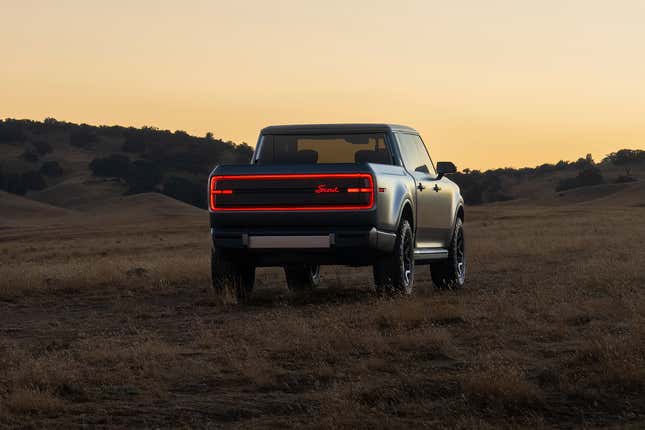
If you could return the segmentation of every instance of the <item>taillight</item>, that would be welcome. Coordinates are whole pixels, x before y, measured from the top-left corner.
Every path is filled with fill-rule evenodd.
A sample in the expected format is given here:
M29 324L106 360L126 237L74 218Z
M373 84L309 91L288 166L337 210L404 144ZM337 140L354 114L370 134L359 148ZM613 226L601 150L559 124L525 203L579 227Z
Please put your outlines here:
M211 178L209 198L210 208L212 210L216 210L216 206L215 197L218 195L232 195L234 190L228 189L217 189L217 177L213 177Z
M362 210L371 209L374 204L374 183L372 175L367 173L331 173L329 174L272 174L250 175L227 175L213 176L210 183L209 198L209 206L212 211L308 211L331 210ZM283 205L253 205L245 202L249 195L260 192L244 186L241 193L236 195L237 202L233 203L229 200L223 205L218 206L217 201L218 196L235 194L235 190L240 184L234 181L251 181L258 183L264 180L268 181L285 180L316 180L309 192L313 195L320 195L321 200L326 195L349 193L354 194L358 193L364 195L361 199L364 203L349 203L345 204L333 203L325 205L323 200L319 203L311 203L303 204L302 201L293 204ZM324 180L332 182L336 179L360 179L358 187L344 187L330 184ZM225 188L217 188L222 181Z

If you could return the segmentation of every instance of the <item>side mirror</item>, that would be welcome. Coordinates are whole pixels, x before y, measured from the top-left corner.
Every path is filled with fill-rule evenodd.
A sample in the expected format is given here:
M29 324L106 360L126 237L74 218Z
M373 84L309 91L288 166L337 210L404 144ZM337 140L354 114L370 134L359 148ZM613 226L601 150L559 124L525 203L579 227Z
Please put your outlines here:
M449 174L456 173L457 169L455 165L451 162L437 162L437 171L439 178L443 177L444 175Z

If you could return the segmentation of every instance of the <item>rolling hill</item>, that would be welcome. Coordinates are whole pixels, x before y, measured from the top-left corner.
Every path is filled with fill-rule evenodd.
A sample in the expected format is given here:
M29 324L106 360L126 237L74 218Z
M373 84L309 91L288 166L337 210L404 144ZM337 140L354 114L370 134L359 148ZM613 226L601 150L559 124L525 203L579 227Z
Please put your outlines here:
M226 163L247 163L252 149L246 144L237 145L212 138L210 134L202 138L179 131L159 130L151 127L135 128L81 125L48 119L43 122L5 119L0 121L0 189L26 197L17 200L4 193L5 206L3 211L10 215L16 213L16 208L10 209L10 201L21 207L26 217L30 216L26 202L41 202L44 214L63 214L65 209L83 213L109 213L119 217L126 212L164 216L195 214L194 206L205 208L204 187L208 173L214 165ZM540 205L576 204L580 203L635 206L645 204L645 151L620 150L597 163L588 156L573 162L561 161L532 168L506 168L483 171L467 170L450 177L461 186L467 205L506 201L529 202Z
M13 194L4 191L0 191L0 226L28 224L35 222L40 222L45 219L55 221L59 221L64 218L77 217L78 213L72 210L46 204L27 198Z

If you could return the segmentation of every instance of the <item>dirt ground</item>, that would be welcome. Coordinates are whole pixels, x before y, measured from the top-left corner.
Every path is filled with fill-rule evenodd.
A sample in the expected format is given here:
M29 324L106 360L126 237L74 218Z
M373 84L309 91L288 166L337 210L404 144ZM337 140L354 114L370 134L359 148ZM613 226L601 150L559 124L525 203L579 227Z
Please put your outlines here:
M515 203L468 209L465 222L470 265L466 288L460 291L433 291L427 266L418 268L415 294L410 297L382 298L373 293L371 270L364 268L324 267L322 288L306 296L288 293L281 269L260 269L252 304L242 307L220 303L209 287L209 248L206 216L198 216L79 221L61 218L51 223L0 227L0 428L277 428L645 428L645 207L525 206Z

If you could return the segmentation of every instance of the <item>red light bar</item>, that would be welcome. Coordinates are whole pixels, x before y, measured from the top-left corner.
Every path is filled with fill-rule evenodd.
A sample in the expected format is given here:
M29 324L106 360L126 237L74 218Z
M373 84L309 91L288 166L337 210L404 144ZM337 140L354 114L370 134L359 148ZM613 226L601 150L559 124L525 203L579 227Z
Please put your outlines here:
M211 211L314 211L337 210L364 210L371 209L374 204L374 184L372 175L365 173L331 173L327 174L269 174L247 175L221 175L212 177L210 187L210 207ZM217 182L223 180L262 180L285 179L324 179L327 178L347 178L366 179L368 187L360 188L348 188L346 192L355 193L369 193L369 203L358 205L315 206L289 206L277 207L267 206L247 207L243 206L237 207L218 207L216 203L216 195L227 194L233 194L234 190L230 189L222 190L217 189Z

